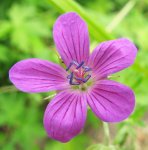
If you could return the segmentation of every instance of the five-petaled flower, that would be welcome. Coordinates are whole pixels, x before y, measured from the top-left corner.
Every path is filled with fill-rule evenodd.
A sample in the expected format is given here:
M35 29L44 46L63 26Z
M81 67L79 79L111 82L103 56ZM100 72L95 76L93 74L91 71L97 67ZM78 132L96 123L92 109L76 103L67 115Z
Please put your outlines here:
M133 43L127 39L122 38L120 39L104 42L98 45L90 55L89 52L89 36L86 23L75 13L71 12L61 15L57 20L53 29L53 36L58 51L67 68L63 68L58 65L48 61L34 58L32 59L23 60L17 63L10 69L9 74L10 80L16 87L22 91L30 93L39 92L48 92L53 90L57 91L57 95L53 99L47 106L44 116L44 126L49 137L63 142L67 142L79 133L84 126L87 113L87 104L90 107L97 117L106 122L119 122L127 118L133 111L135 104L135 99L134 94L130 88L114 81L109 80L108 76L126 68L133 64L137 53L137 49Z

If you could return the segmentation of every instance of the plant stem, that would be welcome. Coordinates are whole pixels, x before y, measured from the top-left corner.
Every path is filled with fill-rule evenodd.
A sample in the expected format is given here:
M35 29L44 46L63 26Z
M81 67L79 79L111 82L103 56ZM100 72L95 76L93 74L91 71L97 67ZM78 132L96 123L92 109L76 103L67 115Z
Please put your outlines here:
M110 136L109 127L108 123L104 122L103 123L104 134L105 136L104 140L106 144L106 145L110 145Z

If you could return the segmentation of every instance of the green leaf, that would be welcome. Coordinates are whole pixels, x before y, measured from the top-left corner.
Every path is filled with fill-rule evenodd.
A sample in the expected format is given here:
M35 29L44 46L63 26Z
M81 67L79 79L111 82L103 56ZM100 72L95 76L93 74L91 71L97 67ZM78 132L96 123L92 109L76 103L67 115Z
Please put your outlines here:
M37 56L36 57L40 55L43 50L44 49L46 48L44 40L44 38L46 39L51 34L48 28L49 28L47 24L43 21L41 17L38 17L38 14L36 9L32 6L25 6L16 4L11 6L9 13L9 18L12 30L10 36L11 36L10 41L11 39L11 44L16 47L20 50L27 52L25 53L29 52L34 55L37 54Z
M7 21L0 21L0 39L5 38L7 36L11 29L11 26L9 22Z
M8 60L8 49L9 51L8 47L1 44L0 45L0 60L5 62L6 61Z

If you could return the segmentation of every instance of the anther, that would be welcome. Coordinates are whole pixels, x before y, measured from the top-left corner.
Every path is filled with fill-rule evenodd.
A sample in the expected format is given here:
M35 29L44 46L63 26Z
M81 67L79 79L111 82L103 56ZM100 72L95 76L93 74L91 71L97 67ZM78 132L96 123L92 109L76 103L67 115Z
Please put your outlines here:
M67 79L70 79L71 78L71 74L67 76Z
M86 71L84 72L92 71L90 70L92 69L87 66L82 66L82 68Z
M77 67L78 66L80 65L75 61L72 61L66 69L67 72L71 67L74 63ZM80 66L80 67L83 65L83 64Z
M77 69L79 69L82 65L83 67L84 62L83 60L76 68Z
M67 72L73 64L72 65L72 61L66 69Z
M70 78L69 83L72 85L79 85L81 84L77 82L73 82L73 71L70 75Z

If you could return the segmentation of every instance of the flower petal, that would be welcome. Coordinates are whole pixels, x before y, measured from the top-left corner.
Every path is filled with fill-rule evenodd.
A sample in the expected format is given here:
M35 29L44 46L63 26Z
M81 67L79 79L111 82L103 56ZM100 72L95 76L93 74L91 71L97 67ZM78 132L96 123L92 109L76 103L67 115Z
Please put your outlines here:
M89 105L95 114L102 120L108 122L119 122L127 118L133 111L135 104L135 99L133 91L128 87L114 81L108 80L101 80L88 92L87 99Z
M9 73L9 77L11 81L16 87L22 91L27 92L32 92L30 93L37 92L45 92L53 90L61 90L69 87L68 80L67 82L66 75L66 71L58 65L45 60L35 59L35 58L33 59L29 59L23 60L17 63L10 69Z
M75 13L74 12L70 12L60 16L57 20L54 26L53 33L55 43L58 51L61 56L62 59L67 66L69 65L72 60L76 61L80 64L83 60L84 61L87 63L89 55L89 36L87 26L85 22Z
M99 46L97 46L91 55L89 61L90 65L92 68L95 75L95 76L102 77L106 77L106 76L117 72L123 69L128 67L133 64L136 56L137 50L137 49L134 44L130 41L122 38L122 39L113 40L101 43Z
M44 117L44 126L46 130L49 137L62 142L67 142L70 140L80 132L84 125L86 119L87 109L87 105L85 99L83 99L83 94L78 92L62 91L64 92L59 93L48 105L45 112Z

